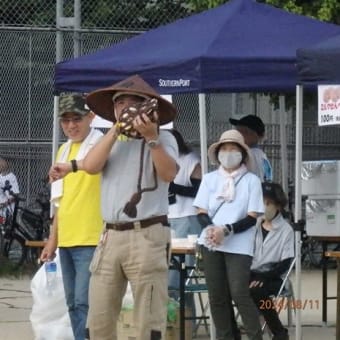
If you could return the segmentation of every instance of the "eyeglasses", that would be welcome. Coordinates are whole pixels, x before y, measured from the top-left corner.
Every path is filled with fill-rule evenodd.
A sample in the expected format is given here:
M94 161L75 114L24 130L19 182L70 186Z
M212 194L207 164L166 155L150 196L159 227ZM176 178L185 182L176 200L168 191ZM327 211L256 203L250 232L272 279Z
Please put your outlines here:
M71 123L71 122L76 124L82 122L82 121L84 117L82 116L77 116L70 118L62 117L59 119L62 124L67 124Z

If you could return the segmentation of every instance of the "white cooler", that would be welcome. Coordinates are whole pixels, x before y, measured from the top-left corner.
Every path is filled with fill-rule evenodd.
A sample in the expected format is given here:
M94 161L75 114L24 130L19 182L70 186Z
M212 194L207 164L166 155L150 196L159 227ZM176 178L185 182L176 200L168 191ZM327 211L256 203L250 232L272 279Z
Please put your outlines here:
M306 229L307 235L312 236L340 236L340 195L310 195L306 201Z

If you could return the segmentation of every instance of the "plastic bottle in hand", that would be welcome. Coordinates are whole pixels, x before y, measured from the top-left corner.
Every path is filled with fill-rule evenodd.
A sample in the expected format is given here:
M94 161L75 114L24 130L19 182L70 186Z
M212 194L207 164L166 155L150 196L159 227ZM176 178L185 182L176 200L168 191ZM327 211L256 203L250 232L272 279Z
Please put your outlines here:
M55 261L51 260L45 263L46 280L48 292L50 294L52 294L54 288L56 283L57 275L57 266Z

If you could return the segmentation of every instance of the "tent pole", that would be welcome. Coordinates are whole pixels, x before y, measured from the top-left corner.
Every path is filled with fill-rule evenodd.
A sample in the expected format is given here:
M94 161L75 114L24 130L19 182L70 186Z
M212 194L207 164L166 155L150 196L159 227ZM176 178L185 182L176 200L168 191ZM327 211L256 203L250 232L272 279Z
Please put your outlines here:
M294 215L295 217L294 222L297 223L301 218L301 179L302 157L302 138L303 116L303 88L301 85L297 85L296 88L296 146L295 153L296 151L295 168L295 210ZM296 301L301 301L301 231L295 231L295 242L296 264L295 270L296 274ZM296 308L296 335L295 340L302 340L301 313L301 308Z
M53 131L52 150L52 164L55 161L58 148L59 138L59 122L58 118L59 104L59 96L54 96L54 105L53 124Z
M63 15L63 10L64 0L56 0L56 30L57 28L56 35L56 63L58 63L62 60L63 52L63 32L60 30L61 26L61 22ZM58 119L59 103L59 96L54 95L54 104L53 127L52 151L52 164L55 160L58 148L59 138L59 123Z
M284 192L288 193L288 167L287 146L286 121L287 112L286 114L285 97L284 95L280 95L279 98L279 108L280 130L280 138L281 146L280 150L281 156L281 176L282 186L284 190Z
M200 132L200 144L201 156L201 160L202 174L207 173L208 169L207 156L207 133L206 112L206 99L205 94L201 93L199 95L199 110Z

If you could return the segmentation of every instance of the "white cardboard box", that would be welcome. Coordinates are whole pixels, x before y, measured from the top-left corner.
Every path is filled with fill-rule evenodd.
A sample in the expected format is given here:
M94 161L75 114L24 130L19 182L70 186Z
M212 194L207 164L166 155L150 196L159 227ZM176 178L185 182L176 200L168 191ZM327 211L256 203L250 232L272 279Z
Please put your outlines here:
M310 195L306 201L306 229L307 235L312 236L340 236L340 195Z

